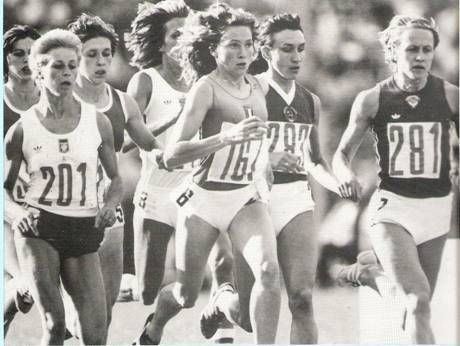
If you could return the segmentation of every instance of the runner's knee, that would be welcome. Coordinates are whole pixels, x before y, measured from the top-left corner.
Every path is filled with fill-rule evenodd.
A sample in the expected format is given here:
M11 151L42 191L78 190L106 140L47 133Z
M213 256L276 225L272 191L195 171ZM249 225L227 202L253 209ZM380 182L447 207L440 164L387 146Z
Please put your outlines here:
M430 314L430 296L429 292L425 291L420 291L422 292L412 293L408 294L406 298L406 306L408 313L413 315L417 318L429 318Z
M230 252L226 251L221 251L223 252L219 252L218 256L213 260L210 263L217 275L225 275L232 272L233 268L233 262L234 264L233 256Z
M273 290L279 290L279 280L280 276L278 263L275 261L264 261L261 265L259 271L258 276L256 272L255 278L256 282L258 281L263 288Z
M187 287L183 285L179 287L174 289L173 292L175 298L177 302L181 307L186 309L194 307L196 301L198 297L198 290L192 289Z
M296 290L290 293L288 293L289 297L288 296L289 302L289 308L292 314L299 312L308 312L312 311L312 290L308 288Z
M53 339L64 339L66 327L64 314L63 314L55 312L53 313L46 313L45 316L45 329L48 334L53 337L51 338Z

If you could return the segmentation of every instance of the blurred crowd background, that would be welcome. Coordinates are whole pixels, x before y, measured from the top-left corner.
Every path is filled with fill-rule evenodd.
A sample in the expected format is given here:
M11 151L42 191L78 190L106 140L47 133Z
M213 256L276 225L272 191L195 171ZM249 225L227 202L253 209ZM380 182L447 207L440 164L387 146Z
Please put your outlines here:
M435 18L439 30L441 41L436 53L433 73L457 85L459 80L459 13L458 0L226 0L231 6L244 8L260 18L276 13L285 12L298 13L301 17L307 43L307 51L299 81L322 99L323 109L320 122L321 144L324 156L330 160L348 120L351 104L359 91L371 87L378 81L387 77L391 71L384 62L382 49L377 40L377 33L385 28L394 14L412 14ZM4 31L16 24L28 24L43 32L56 27L65 27L69 21L84 12L97 15L113 25L121 38L130 30L131 21L135 17L139 0L4 0ZM323 253L320 263L319 280L321 285L329 285L328 269L336 261L352 261L358 249L368 247L360 221L365 201L359 205L341 202L332 194L319 188L317 217L322 226L320 237L323 245ZM365 189L369 194L376 183L376 170L372 139L370 135L363 141L354 164ZM109 81L115 86L124 90L135 69L128 64L129 57L122 41L114 59ZM137 181L139 164L136 151L122 157L121 168L126 184L126 213L129 221L131 199L134 187ZM185 0L190 7L197 10L203 9L212 4L213 0ZM132 259L128 255L125 259L125 271L133 271ZM458 228L458 218L454 217L452 224ZM127 254L131 252L129 240L125 249ZM132 236L128 227L127 240Z

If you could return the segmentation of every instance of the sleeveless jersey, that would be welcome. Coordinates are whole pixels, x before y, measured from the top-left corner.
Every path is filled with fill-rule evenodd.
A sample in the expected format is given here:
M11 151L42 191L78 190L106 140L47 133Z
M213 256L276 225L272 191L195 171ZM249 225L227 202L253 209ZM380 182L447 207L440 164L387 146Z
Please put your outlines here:
M21 114L25 111L22 111L13 106L7 99L6 95L4 95L3 117L3 125L4 139L7 132L11 126L17 122L21 117Z
M265 137L263 140L255 140L238 144L229 145L209 155L200 161L200 166L194 174L193 179L201 187L212 190L226 190L238 188L251 183L264 175L268 159L268 143ZM256 116L263 120L267 120L267 110L265 102L265 96L258 81L252 76L248 75L246 80L250 85L250 95L244 98L235 97L220 84L213 73L201 78L212 87L212 105L205 117L201 129L201 137L206 138L227 130L237 123L247 117Z
M182 111L185 100L185 94L172 88L163 78L155 68L150 68L137 72L146 74L150 78L152 86L150 99L144 111L144 118L147 126L163 123L169 119L176 118L178 114ZM133 203L137 206L143 194L148 193L149 189L157 187L172 189L179 185L192 169L192 164L188 164L182 167L169 171L159 168L156 160L155 151L151 152L140 150L140 155L142 162L140 177L136 190ZM155 138L159 141L164 148L169 143L174 126L173 125Z
M301 180L306 180L307 170L314 165L309 155L310 141L310 135L315 122L314 113L314 103L312 94L307 90L297 83L294 84L294 92L289 101L288 97L275 82L267 78L269 85L269 90L266 96L268 115L268 126L269 152L281 152L285 151L297 155L300 159L299 165L304 167L304 171L296 174L274 170L274 183L286 183Z
M123 145L124 139L124 132L126 121L126 106L123 92L110 86L111 85L106 84L109 97L109 101L107 105L103 108L97 109L98 112L103 113L107 116L111 123L113 131L115 152L120 152ZM74 97L79 101L85 103L78 94L74 93Z
M32 206L43 209L56 214L74 217L91 217L96 215L98 209L97 196L97 177L98 149L101 143L101 138L97 124L95 107L82 101L81 106L81 116L78 126L68 134L56 134L49 131L42 125L38 117L36 105L27 111L21 120L24 134L22 148L30 177L29 189L26 194L26 202Z
M12 196L14 201L18 203L23 203L25 200L25 194L27 190L29 178L26 168L25 162L23 162L20 167L19 173L16 182L12 191ZM4 118L4 137L11 127L15 126L17 122L26 111L22 111L12 105L5 93L4 98L4 106L3 110Z
M417 92L407 92L399 89L392 77L378 84L380 88L379 108L375 117L372 122L372 128L376 138L380 169L380 188L393 192L406 197L419 198L438 197L445 196L450 192L451 184L449 177L450 164L449 157L449 132L450 122L454 117L446 100L443 80L429 74L427 83L423 89Z
M114 147L117 154L120 152L124 141L124 132L126 121L126 105L124 96L125 94L121 91L107 84L106 84L109 97L109 101L106 106L96 110L99 112L105 114L111 123L114 140ZM104 204L104 196L110 183L110 179L107 176L101 163L99 161L97 183L98 195L98 201L100 209ZM75 92L74 94L75 98L81 102L85 102Z

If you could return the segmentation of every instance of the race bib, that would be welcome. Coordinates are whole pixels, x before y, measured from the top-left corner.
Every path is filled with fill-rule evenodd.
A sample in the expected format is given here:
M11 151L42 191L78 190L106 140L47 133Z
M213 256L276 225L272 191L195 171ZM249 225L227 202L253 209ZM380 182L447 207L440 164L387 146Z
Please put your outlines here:
M214 153L214 156L209 170L208 179L210 181L243 184L248 184L254 181L255 178L263 176L268 160L268 151L266 138L259 140L255 140L242 143L229 145ZM227 130L235 124L224 122L222 125L222 131Z
M268 128L269 152L289 152L299 157L299 165L305 169L298 174L306 174L306 170L308 169L311 162L309 153L308 152L308 146L310 135L313 125L311 124L282 122L274 121L268 121Z
M397 178L425 178L436 179L440 177L441 159L441 143L442 127L440 122L417 122L415 123L387 123L387 135L389 146L389 159L388 172L389 176Z

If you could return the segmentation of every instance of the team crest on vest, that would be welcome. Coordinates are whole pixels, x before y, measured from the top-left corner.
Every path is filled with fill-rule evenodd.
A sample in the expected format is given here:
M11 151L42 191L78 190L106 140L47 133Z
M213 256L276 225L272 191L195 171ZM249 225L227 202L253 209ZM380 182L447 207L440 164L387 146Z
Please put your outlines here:
M283 113L286 119L291 123L296 121L297 119L298 113L295 108L294 108L289 105L287 106L285 106L283 110Z
M416 95L409 95L405 100L410 106L410 107L414 109L419 103L421 98Z
M68 139L59 139L59 152L61 153L65 153L69 152L69 144Z

